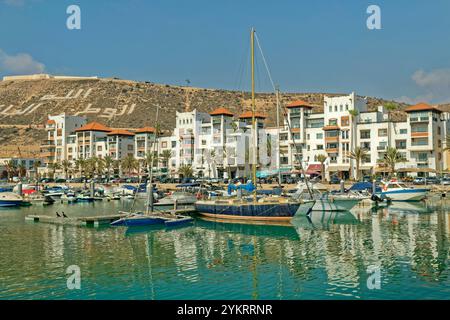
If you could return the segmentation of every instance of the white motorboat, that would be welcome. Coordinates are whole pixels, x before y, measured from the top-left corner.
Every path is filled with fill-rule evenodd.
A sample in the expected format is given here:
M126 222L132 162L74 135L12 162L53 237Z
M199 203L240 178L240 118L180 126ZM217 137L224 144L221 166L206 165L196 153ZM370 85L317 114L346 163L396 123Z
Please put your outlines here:
M384 184L381 193L381 199L388 199L392 201L420 201L424 199L427 195L430 189L421 188L417 188L407 187L404 183L400 182L395 179L393 179L388 182Z
M326 192L324 194L322 191L321 185L309 184L309 189L311 190L315 203L311 210L316 211L349 211L354 207L361 201L368 197L353 193L344 193L330 194ZM296 192L292 195L294 199L312 200L305 182L300 182L297 186Z
M0 207L12 207L21 206L24 202L23 198L19 195L15 193L11 192L4 192L0 193Z

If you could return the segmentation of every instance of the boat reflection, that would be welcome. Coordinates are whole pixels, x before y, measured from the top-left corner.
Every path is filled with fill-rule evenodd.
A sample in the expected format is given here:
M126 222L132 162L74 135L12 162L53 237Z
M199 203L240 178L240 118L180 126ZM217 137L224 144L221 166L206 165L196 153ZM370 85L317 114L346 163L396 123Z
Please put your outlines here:
M349 211L334 212L326 211L313 211L310 215L306 216L296 216L292 221L292 223L296 228L300 228L310 230L329 230L332 225L352 225L360 223L358 219Z
M299 238L297 233L292 224L282 224L278 225L257 223L248 223L224 221L212 218L212 219L204 217L197 219L195 225L200 228L223 232L253 236L257 236L281 239L298 240Z

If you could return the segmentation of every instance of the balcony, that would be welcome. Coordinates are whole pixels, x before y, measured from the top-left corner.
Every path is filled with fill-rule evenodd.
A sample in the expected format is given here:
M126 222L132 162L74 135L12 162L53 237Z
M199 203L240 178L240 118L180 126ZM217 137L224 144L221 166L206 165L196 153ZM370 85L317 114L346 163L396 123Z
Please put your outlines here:
M40 155L43 158L54 158L55 156L55 152L41 152Z
M54 140L42 140L41 143L41 147L54 147L55 145L55 144Z
M415 138L416 137L425 137L425 138L429 136L428 130L427 132L411 132L411 137Z
M425 117L411 117L410 119L410 123L428 122L429 122L429 117L427 116L423 116Z
M386 145L382 146L377 146L377 150L380 151L386 151L387 147Z
M332 153L330 154L337 153L339 152L339 149L337 148L327 148L326 151L328 153Z

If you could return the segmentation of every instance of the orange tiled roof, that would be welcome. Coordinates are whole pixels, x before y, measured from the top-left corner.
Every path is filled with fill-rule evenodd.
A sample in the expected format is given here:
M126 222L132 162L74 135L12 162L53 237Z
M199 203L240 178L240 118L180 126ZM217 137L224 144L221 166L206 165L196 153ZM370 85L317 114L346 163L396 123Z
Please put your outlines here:
M431 111L442 112L441 110L434 106L428 105L430 104L424 103L423 102L412 106L407 107L405 110L405 112L424 111Z
M115 135L130 136L134 136L135 134L130 132L126 130L120 129L116 129L111 131L106 135Z
M95 131L106 132L110 132L111 130L111 129L97 122L92 122L75 130L76 132L89 131Z
M287 108L302 107L314 108L310 104L302 100L296 100L287 105Z
M246 111L248 112L245 112L238 117L241 119L245 119L252 118L252 112L250 111ZM266 117L266 116L260 113L256 112L255 114L255 118L265 119Z
M326 131L334 130L338 130L341 128L338 126L332 126L331 125L323 127L323 130Z
M49 121L48 119L46 123L49 124L55 124L56 123L55 120L53 120L49 119Z
M230 111L223 107L221 107L211 112L210 113L211 116L219 115L234 116L234 114L230 112Z
M155 133L156 131L156 129L152 127L145 127L141 128L137 130L136 129L136 134L143 133Z

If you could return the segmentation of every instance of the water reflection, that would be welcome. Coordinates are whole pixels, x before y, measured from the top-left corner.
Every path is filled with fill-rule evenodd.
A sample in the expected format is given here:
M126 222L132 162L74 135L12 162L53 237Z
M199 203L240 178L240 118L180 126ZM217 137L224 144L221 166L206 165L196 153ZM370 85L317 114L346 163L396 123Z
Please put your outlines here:
M99 229L24 223L24 211L11 211L0 217L0 298L32 298L133 299L328 299L343 298L386 299L435 298L448 299L450 286L448 263L450 223L449 203L438 204L418 204L414 207L388 207L373 211L369 208L343 213L315 213L310 217L295 217L292 226L274 226L225 223L197 219L193 225L185 228L171 229L157 227L147 228L103 228ZM82 291L67 291L65 269L72 264L79 265L82 271ZM65 207L70 214L101 214L108 210L116 210L113 204ZM382 290L369 290L366 285L368 266L381 266Z

